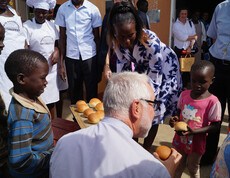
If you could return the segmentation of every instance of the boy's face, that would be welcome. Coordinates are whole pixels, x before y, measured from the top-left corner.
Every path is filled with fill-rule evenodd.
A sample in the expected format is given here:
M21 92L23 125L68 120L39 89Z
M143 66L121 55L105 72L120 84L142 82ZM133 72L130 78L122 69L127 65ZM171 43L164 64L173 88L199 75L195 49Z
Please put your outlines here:
M202 70L198 70L194 71L191 72L191 83L192 89L196 94L200 95L207 91L212 83L214 78L212 77L212 73L210 68L208 67L207 67Z
M34 70L32 70L31 74L28 76L25 75L24 82L25 80L24 89L29 98L32 98L40 96L44 91L44 89L46 86L48 82L46 80L46 76L48 75L49 69L48 63L39 62Z
M4 43L3 43L5 36L5 31L3 27L1 25L0 27L0 54L1 56L1 51L2 51L4 47Z

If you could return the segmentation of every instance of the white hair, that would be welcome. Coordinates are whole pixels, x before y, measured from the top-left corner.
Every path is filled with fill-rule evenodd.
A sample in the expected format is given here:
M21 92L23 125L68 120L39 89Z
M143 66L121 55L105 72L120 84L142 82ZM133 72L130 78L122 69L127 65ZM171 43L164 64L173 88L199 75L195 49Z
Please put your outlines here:
M124 72L120 73L113 73L111 79L109 80L105 90L103 99L104 111L106 116L111 116L124 114L128 115L129 113L130 107L132 103L135 99L150 99L151 95L148 88L146 84L150 82L150 78L145 74L139 74L135 72Z

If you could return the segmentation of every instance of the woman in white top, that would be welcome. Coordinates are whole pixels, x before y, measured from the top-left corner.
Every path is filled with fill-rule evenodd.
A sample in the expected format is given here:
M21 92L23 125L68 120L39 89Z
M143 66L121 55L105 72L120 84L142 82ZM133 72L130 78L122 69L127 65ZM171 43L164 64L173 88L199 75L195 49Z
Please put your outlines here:
M21 18L17 12L12 8L8 5L10 0L0 0L0 22L5 29L5 35L4 44L5 46L0 56L0 86L2 94L6 107L7 111L11 100L11 96L9 93L9 89L13 87L12 83L8 78L5 72L4 68L5 62L8 56L15 50L20 49L24 49L26 45L27 47L25 40L26 40L25 33L24 28L23 30Z
M188 16L188 11L186 7L182 7L179 12L179 16L176 21L173 25L174 44L174 50L178 58L178 60L181 56L183 50L185 50L187 54L191 54L191 50L194 44L197 39L196 30L195 32L195 27L192 21L189 21ZM189 73L183 73L182 78L184 90L186 88L189 81Z
M34 13L35 17L31 20L27 20L23 25L25 27L27 36L27 42L30 49L38 52L42 54L47 59L49 66L49 73L46 79L48 83L41 97L47 105L50 110L52 118L54 117L54 105L59 99L59 91L57 81L58 74L57 69L57 63L59 56L59 51L57 47L58 32L55 26L52 22L46 20L49 14L49 10L54 8L56 4L56 0L39 0L41 1L33 0L27 0L27 5L34 8Z

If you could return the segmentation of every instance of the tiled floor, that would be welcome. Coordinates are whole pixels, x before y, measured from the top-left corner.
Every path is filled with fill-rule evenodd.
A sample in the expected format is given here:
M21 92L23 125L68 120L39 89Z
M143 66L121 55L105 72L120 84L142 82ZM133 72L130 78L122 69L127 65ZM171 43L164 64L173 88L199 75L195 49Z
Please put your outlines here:
M158 133L152 147L151 151L153 152L156 148L157 146L161 145L165 145L171 147L172 147L171 144L174 134L174 129L171 128L168 124L168 119L167 121L166 119L165 124L161 124L159 127ZM63 112L63 114L62 118L73 121L73 117L69 108L70 104L70 102L66 94L64 101ZM220 138L219 145L221 145L221 144L227 135L227 125L228 127L227 118L228 114L226 111L226 116L222 124ZM201 178L208 178L210 174L211 168L211 166L204 166L206 167L201 167ZM189 176L187 170L183 173L182 178L188 178ZM143 139L140 139L140 143L143 143Z

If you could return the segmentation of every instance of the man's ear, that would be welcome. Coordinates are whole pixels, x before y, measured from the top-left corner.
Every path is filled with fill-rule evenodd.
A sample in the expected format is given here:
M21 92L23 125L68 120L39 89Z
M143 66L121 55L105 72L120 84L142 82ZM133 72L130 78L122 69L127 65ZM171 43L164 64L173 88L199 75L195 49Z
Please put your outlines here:
M25 83L25 77L26 77L23 73L19 73L17 76L17 81L20 85L24 85Z
M131 121L134 122L138 119L139 119L142 114L142 106L139 100L134 100L131 106L131 113L130 111L131 115Z

